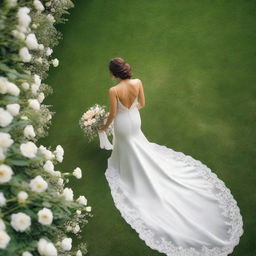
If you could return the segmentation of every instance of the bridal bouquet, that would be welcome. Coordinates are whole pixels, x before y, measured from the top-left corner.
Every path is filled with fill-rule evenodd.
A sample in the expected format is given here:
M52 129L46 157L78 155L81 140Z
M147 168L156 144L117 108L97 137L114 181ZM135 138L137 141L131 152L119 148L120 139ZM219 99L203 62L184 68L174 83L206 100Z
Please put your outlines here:
M106 131L99 131L99 130L105 123L108 117L109 113L105 111L105 106L100 106L99 104L95 104L86 111L82 116L79 122L80 126L84 132L85 136L87 137L89 141L92 141L95 137L99 137L100 143L100 147L103 148L108 149L112 149L112 145L110 143L107 138L107 135L109 135L113 134L113 125L111 124Z

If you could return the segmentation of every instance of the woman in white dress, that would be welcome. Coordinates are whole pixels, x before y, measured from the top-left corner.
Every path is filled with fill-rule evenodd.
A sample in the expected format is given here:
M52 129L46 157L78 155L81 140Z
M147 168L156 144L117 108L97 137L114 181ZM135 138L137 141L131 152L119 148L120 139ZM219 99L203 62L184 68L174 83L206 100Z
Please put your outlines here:
M141 120L139 111L145 104L143 85L140 79L132 79L131 66L121 58L113 58L109 63L109 69L112 75L120 81L117 85L109 89L110 107L110 114L101 131L105 131L112 122L114 127L113 148L112 153L108 160L108 167L105 173L115 205L123 217L145 242L149 247L170 256L224 256L230 254L239 242L240 237L243 233L243 223L239 208L229 189L225 185L208 167L201 162L181 152L177 152L170 148L148 141L141 129Z

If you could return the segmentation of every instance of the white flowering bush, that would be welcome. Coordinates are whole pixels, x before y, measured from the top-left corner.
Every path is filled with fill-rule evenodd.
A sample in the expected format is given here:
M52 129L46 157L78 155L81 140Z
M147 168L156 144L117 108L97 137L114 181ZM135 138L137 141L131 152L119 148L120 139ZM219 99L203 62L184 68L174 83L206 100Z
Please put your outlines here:
M81 228L88 222L88 218L93 216L91 206L87 206L87 199L81 195L75 200L73 190L66 186L71 176L78 179L82 178L82 170L78 167L69 172L62 172L56 169L56 165L63 161L64 153L63 147L59 145L53 150L37 143L39 138L47 135L47 131L53 114L49 109L48 105L43 104L44 99L52 91L49 85L42 82L47 76L50 65L56 68L59 64L58 58L51 59L53 47L57 45L62 36L60 32L56 30L55 24L65 22L64 14L69 14L68 9L74 6L71 0L51 0L47 1L33 0L5 0L0 2L0 152L0 255L11 256L55 256L59 255L68 256L80 256L87 253L86 242L73 244L73 239L80 236Z

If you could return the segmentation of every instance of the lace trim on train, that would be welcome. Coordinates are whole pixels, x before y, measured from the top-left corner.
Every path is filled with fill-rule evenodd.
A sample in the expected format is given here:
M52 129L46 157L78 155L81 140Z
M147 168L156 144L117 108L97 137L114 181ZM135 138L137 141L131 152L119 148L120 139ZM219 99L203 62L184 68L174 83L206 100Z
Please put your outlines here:
M165 146L150 142L153 147L158 151L165 154L172 158L186 163L197 168L197 169L204 179L208 181L221 191L216 195L221 208L222 208L222 214L230 219L229 223L231 227L228 231L231 235L232 245L220 248L216 247L210 249L203 245L199 251L191 247L190 248L178 247L174 245L171 241L167 241L163 238L160 240L154 240L154 234L147 226L138 214L138 213L128 207L123 202L125 197L119 186L119 176L118 171L111 167L107 168L105 175L110 187L112 196L116 207L118 208L122 216L126 221L138 234L141 239L145 241L146 245L153 249L157 250L170 256L225 256L233 252L234 247L239 243L240 237L243 233L243 223L239 208L229 189L226 187L224 182L218 178L216 174L211 171L212 170L200 161L195 159L192 157L181 152L174 151L174 150Z

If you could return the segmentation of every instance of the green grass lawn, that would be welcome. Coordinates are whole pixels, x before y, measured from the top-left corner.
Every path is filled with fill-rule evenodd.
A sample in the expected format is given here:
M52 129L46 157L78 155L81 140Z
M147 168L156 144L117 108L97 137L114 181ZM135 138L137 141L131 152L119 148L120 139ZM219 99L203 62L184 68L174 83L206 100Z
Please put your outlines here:
M77 0L66 24L59 26L64 37L52 56L60 59L60 65L57 69L52 68L47 81L54 89L54 94L48 97L45 103L53 105L52 110L56 111L48 137L40 141L48 145L55 146L60 143L65 149L64 162L58 167L65 172L80 165L84 173L82 180L76 181L72 179L71 183L77 196L83 193L88 199L88 204L92 206L94 215L83 232L83 237L88 242L89 256L157 256L162 254L148 248L145 244L124 220L114 205L104 173L107 166L107 160L111 152L100 149L98 141L88 144L78 124L79 118L88 107L95 103L108 105L107 89L117 83L110 78L107 65L111 57L122 57L132 65L134 77L140 78L144 85L146 101L145 108L141 110L142 130L149 140L188 154L208 165L227 185L238 202L244 221L244 233L232 256L256 256L255 230L256 194L253 188L256 184L255 165L255 129L256 57L256 21L255 17L256 1L220 0L213 1L133 0L127 1Z

